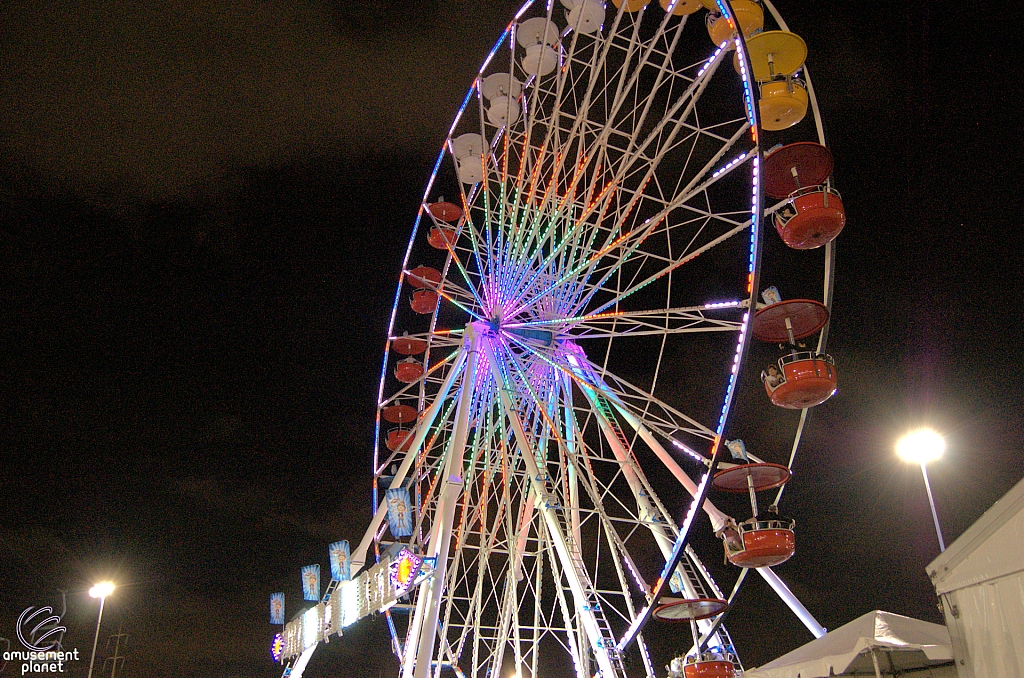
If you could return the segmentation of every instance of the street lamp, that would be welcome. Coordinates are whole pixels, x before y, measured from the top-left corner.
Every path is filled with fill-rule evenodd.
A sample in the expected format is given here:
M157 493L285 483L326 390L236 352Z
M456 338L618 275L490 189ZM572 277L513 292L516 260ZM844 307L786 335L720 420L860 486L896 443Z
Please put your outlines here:
M896 448L897 455L905 461L920 464L941 553L945 551L945 547L926 468L927 463L941 457L945 449L945 442L942 436L931 429L923 428L911 432L902 437L897 443Z
M91 597L100 599L100 604L96 630L88 674L88 678L92 678L93 667L100 629L105 598L113 592L116 586L111 582L107 581L96 584L88 591Z

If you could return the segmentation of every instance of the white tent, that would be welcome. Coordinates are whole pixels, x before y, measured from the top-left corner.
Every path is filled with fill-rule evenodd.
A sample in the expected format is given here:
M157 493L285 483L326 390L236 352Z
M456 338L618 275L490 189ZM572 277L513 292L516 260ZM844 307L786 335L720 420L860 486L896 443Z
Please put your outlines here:
M914 675L914 670L943 665L941 670L930 671L934 678L956 677L956 673L950 663L953 658L949 635L944 626L926 622L883 611L873 611L757 669L745 671L744 678L816 678L834 675L861 675L872 676L891 675L896 672Z
M961 678L1002 678L1010 676L1024 676L1024 479L992 507L926 568L941 599Z

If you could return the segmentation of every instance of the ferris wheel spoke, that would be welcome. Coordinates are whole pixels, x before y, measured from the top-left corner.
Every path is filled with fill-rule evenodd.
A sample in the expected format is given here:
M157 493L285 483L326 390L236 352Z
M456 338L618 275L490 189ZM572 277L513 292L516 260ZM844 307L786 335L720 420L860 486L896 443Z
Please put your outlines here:
M681 207L693 208L685 204L706 190L709 186L720 180L750 157L750 152L746 152L713 172L712 177L698 185L699 180L712 171L749 128L749 124L744 119L739 128L687 185L673 198L663 200L659 211L640 229L635 229L615 244L624 251L618 256L619 266L627 260L653 232L656 232L660 224L665 221L665 230L670 229L666 217L674 210ZM578 267L570 273L585 278L593 274L595 264L610 252L606 248L593 253L585 267ZM605 281L618 269L614 266L603 272ZM546 261L542 262L541 266L550 263L559 252L553 251ZM705 211L706 216L721 218L722 215L714 215ZM545 290L535 296L542 299L545 292L551 290ZM614 234L615 230L609 230L608 239ZM653 200L652 196L644 195L645 200ZM566 275L558 282L564 282ZM629 203L635 203L635 197ZM629 189L619 189L624 192Z
M615 609L624 620L631 621L634 615L629 584L625 575L626 569L641 592L647 592L647 584L633 560L626 544L640 528L651 534L666 558L671 551L675 535L670 516L634 459L628 442L615 420L609 404L592 389L583 390L597 417L611 453L611 458L594 450L581 457L592 483L597 482L591 463L598 461L615 466L615 474L600 489L587 485L608 543L613 547L613 560L622 591L610 592L623 596L625 610ZM701 597L702 590L692 570L687 571L681 564L678 571L682 587L689 591L692 597ZM633 504L626 505L622 491L616 489L619 479L625 479L634 500ZM616 515L607 512L609 503L617 507ZM626 534L620 534L615 525L626 526Z
M647 480L633 454L631 446L616 420L610 404L595 390L583 389L584 394L595 410L599 426L622 469L623 474L636 503L642 521L636 523L633 529L638 529L642 526L648 529L665 559L670 557L678 531L668 512ZM687 548L687 558L681 559L675 570L676 581L672 587L690 598L708 598L706 584L714 591L719 591L692 549ZM712 523L723 522L710 502L705 502L705 508L712 517ZM706 621L699 624L702 628L710 629L711 623ZM687 478L686 487L694 484Z
M634 180L633 185L640 187L640 191L634 193L624 206L616 212L613 226L606 239L605 244L618 237L628 216L634 212L644 187L653 176L660 162L671 149L673 140L686 126L683 121L691 114L701 94L720 64L722 51L720 49L669 108L659 123L639 142L642 127L638 124L629 138L623 153L614 166L616 167L610 183L619 190L625 187L625 180L629 177L631 168L638 162L643 170L643 176ZM656 152L645 157L644 150L655 145ZM660 144L655 144L667 129L667 140ZM682 114L676 117L682 108Z
M694 259L701 254L725 242L734 236L749 230L750 220L739 224L721 213L713 214L705 211L706 225L712 222L721 223L726 226L733 225L731 229L698 247L690 249L697 237L703 232L703 227L693 233L688 247L675 261L671 261L639 282L635 281L624 290L618 292L614 298L591 311L598 312L611 307L639 290ZM610 279L616 273L640 251L641 246L656 230L661 221L653 221L648 228L642 229L640 234L624 252L601 272L600 280L592 286L590 292L582 297L577 303L577 308L585 307L598 291L603 290ZM589 270L590 275L595 273L598 261L594 261ZM662 230L667 233L673 229L666 221ZM701 212L686 205L687 210Z
M507 351L491 342L484 342L485 355L490 364L494 380L506 386L499 389L499 403L514 432L519 450L518 458L523 462L539 498L538 507L550 534L553 548L562 562L567 581L573 593L577 613L582 622L599 665L606 675L623 676L606 648L615 643L600 608L588 602L598 595L580 558L578 546L567 538L567 525L561 512L557 508L558 500L551 490L546 472L540 470L534 457L534 448L520 418L510 394L512 370L507 362L499 358L498 351L507 356Z
M638 282L621 291L617 291L612 298L591 309L589 313L600 313L610 308L616 307L619 303L645 287L671 273L680 267L692 261L701 255L741 233L747 232L751 225L749 221L736 226L701 246L688 251L669 264ZM585 303L596 294L592 292L582 303Z
M589 370L595 378L592 385L617 401L634 415L639 422L662 435L668 440L675 440L676 433L685 433L705 441L714 441L715 431L656 397L651 393L614 374L608 369L588 361Z
M599 591L618 617L627 623L631 622L636 613L633 603L633 589L645 596L648 589L646 581L632 557L627 544L638 529L649 527L650 518L643 515L643 502L637 502L632 506L621 502L621 492L615 490L616 478L625 478L631 474L632 466L617 458L611 459L596 450L588 450L574 417L568 415L567 422L571 430L567 430L566 437L580 440L583 451L573 456L573 463L586 471L584 487L594 506L592 516L599 521L601 531L608 546L619 589L603 589ZM617 473L606 483L600 482L593 468L594 461L614 465ZM592 575L595 581L600 581L600 572L596 571ZM615 516L608 512L616 506L620 507ZM625 528L625 534L620 534L619 525ZM571 402L571 391L564 396Z
M584 316L579 322L567 322L563 331L572 330L571 337L574 341L586 339L613 338L632 336L663 335L715 332L735 332L741 329L743 321L709 317L706 313L728 307L731 303L725 302L681 309L669 309L665 311L624 311Z
M669 440L676 440L675 434L684 433L706 441L713 441L716 435L713 430L659 399L649 392L615 375L606 368L592 363L580 348L561 352L523 340L510 333L503 336L583 386L597 389L629 410L637 419ZM701 459L706 458L684 445L685 449ZM610 380L614 385L610 385L604 380Z
M575 62L583 67L584 73L574 77L586 80L587 88L580 106L575 115L563 113L561 105L563 96L567 90L572 91L571 81L574 76L573 62L580 34L574 32L566 62L569 66L563 70L564 77L557 78L555 101L551 112L545 144L550 143L553 137L564 144L570 144L570 140L578 140L576 156L573 160L579 177L579 158L584 155L582 133L587 132L582 127L589 118L589 107L594 101L593 95L600 76L595 67L597 63L608 63L606 58L596 63L595 58L602 53L607 57L607 52L613 45L613 40L604 41L599 50L595 44L591 51L591 59L589 63ZM656 36L633 70L629 84L623 88L626 73L630 72L628 54L625 63L619 70L619 88L604 127L594 146L603 151L613 128L611 123L617 116L624 100L623 93L631 88L643 67L649 64L648 59L653 52ZM552 174L552 180L548 185L542 206L552 199L555 180L559 178L558 171L563 165L556 162ZM657 79L650 91L655 92L659 89L664 77L664 68L660 68ZM648 97L645 111L636 127L641 126L654 97ZM567 119L572 123L568 130L562 128L561 119ZM600 157L606 154L592 150L588 156ZM628 52L632 53L636 44L635 40L630 40ZM619 13L615 18L616 26L624 14ZM534 107L535 115L544 109ZM565 139L557 139L559 133L564 133ZM676 41L681 31L676 31ZM664 30L664 23L659 30Z
M672 147L672 143L665 143L653 157L646 157L643 152L645 148L658 139L664 130L660 127L647 135L646 141L637 144L637 136L635 132L627 145L627 153L631 148L633 153L622 156L643 162L639 166L644 168L644 177L639 180L640 185L646 184L653 175L653 170L661 159ZM699 75L706 75L706 79L697 78L691 83L687 90L671 108L670 112L677 111L680 106L686 104L686 113L680 118L686 118L692 110L693 101L698 98L703 85L712 74L720 61L721 52L717 52L707 66L699 72ZM616 217L616 226L609 230L605 240L605 244L621 229L623 220L635 207L638 197L634 195L628 202L625 208L620 210ZM621 162L617 177L610 183L620 190L626 190L621 185L632 161ZM680 121L670 132L670 137L675 135L684 123ZM668 114L659 125L665 126L672 117ZM549 260L559 255L558 251L549 255ZM542 270L544 266L537 266L536 270ZM603 151L607 154L607 147Z
M516 316L535 306L562 285L571 284L575 281L585 280L599 271L601 275L596 283L583 283L590 291L576 301L572 311L578 313L597 292L606 289L606 284L632 256L637 254L645 239L654 232L654 225L641 229L643 233L635 238L628 236L632 243L628 249L623 246L626 236L601 250L595 251L582 262L542 289L526 298L510 315ZM590 311L592 313L599 313L646 286L733 237L750 229L749 219L742 223L730 220L726 215L703 212L707 219L722 223L726 226L733 226L729 230L700 246L686 252L667 262L658 270L640 281L617 293L613 299ZM605 267L598 267L613 252L617 253L614 259L609 260ZM666 232L671 227L665 226Z
M555 334L568 334L571 330L582 327L598 331L608 331L619 323L636 323L627 327L659 329L670 333L674 331L676 322L685 328L707 322L723 329L736 330L740 328L740 322L707 317L705 313L744 306L741 301L732 302L716 302L707 304L678 308L607 312L563 318L507 323L502 325L502 330L519 334L524 334L514 330L548 330ZM653 325L654 320L661 320L664 325ZM575 340L580 335L572 335ZM620 334L612 331L613 336ZM628 334L628 330L621 333Z

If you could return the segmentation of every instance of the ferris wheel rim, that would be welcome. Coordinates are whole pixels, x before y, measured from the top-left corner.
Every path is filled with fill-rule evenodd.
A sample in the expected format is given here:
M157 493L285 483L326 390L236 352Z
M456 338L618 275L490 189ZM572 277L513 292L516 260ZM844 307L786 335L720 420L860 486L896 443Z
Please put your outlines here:
M426 217L426 227L431 225L430 213L428 200L438 174L438 170L450 149L453 134L463 114L471 102L474 92L478 87L484 71L497 50L506 39L510 40L514 30L515 22L533 2L527 2L503 34L482 67L477 81L467 94L449 132L446 147L440 152L421 204L402 266L403 277L396 290L395 303L389 323L388 343L386 344L380 384L378 394L378 401L382 406L385 402L384 394L387 377L388 359L392 340L395 336L396 313L405 282L404 277L410 270L412 263L411 258L414 242L419 232L422 220ZM755 216L751 219L752 241L752 250L759 252L760 247L759 242L760 224L763 220L764 202L758 197L756 201ZM753 254L750 275L750 297L747 301L747 308L753 308L757 287L756 283L759 271L759 262ZM377 458L381 445L381 407L378 407L378 423L375 435L375 476L374 483L376 495L376 475L380 475L382 466ZM719 423L719 437L725 425L728 402L734 392L736 370L726 396L726 404L723 408L723 415ZM436 308L430 317L430 330L426 333L428 345L427 350L428 355L431 347L431 340L435 333L439 312ZM450 246L443 273L443 280L448 280L450 268L456 257ZM471 282L463 300L467 304L473 303L468 297L475 297L478 302L481 298L472 288ZM485 316L471 313L470 309L464 307L474 321L481 322L488 321ZM753 107L748 107L755 119L752 128L757 135L756 114ZM741 341L737 353L742 355L745 340L749 340L745 337ZM445 297L451 303L459 305L457 299ZM448 336L458 336L458 331L451 331ZM749 331L737 330L745 335L749 335ZM749 322L745 319L745 327L749 330ZM659 355L658 363L660 367L661 356ZM759 147L756 156L760 157Z

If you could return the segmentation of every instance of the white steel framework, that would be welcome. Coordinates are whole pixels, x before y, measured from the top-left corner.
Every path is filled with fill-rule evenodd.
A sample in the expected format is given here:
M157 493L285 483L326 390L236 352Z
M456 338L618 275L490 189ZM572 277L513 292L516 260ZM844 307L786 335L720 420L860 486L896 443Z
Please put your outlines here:
M641 632L634 646L625 644L650 609L657 583L674 548L684 554L667 583L683 597L725 597L684 537L722 440L757 292L762 219L783 205L763 205L758 179L760 157L755 92L739 35L732 44L711 45L702 20L671 15L654 3L635 12L609 5L597 31L579 17L604 3L573 1L524 4L485 62L449 132L409 246L392 316L377 406L412 405L419 413L402 445L387 447L389 425L379 413L374 473L374 522L352 554L353 571L398 541L432 559L435 575L414 590L409 606L386 613L404 678L568 675L655 676L655 667ZM423 377L407 385L391 378L391 342L402 330L426 344ZM440 269L441 282L425 286L442 298L436 312L422 316L409 309L410 269L423 261ZM383 491L409 487L415 511L413 536L396 539L388 531ZM462 215L456 222L437 219L427 207L441 193L455 196ZM772 571L761 572L810 627L821 629ZM712 645L732 646L725 628L700 622ZM449 233L443 254L425 245L431 228ZM825 256L825 303L831 302L832 245ZM729 517L704 500L713 528L719 529Z

